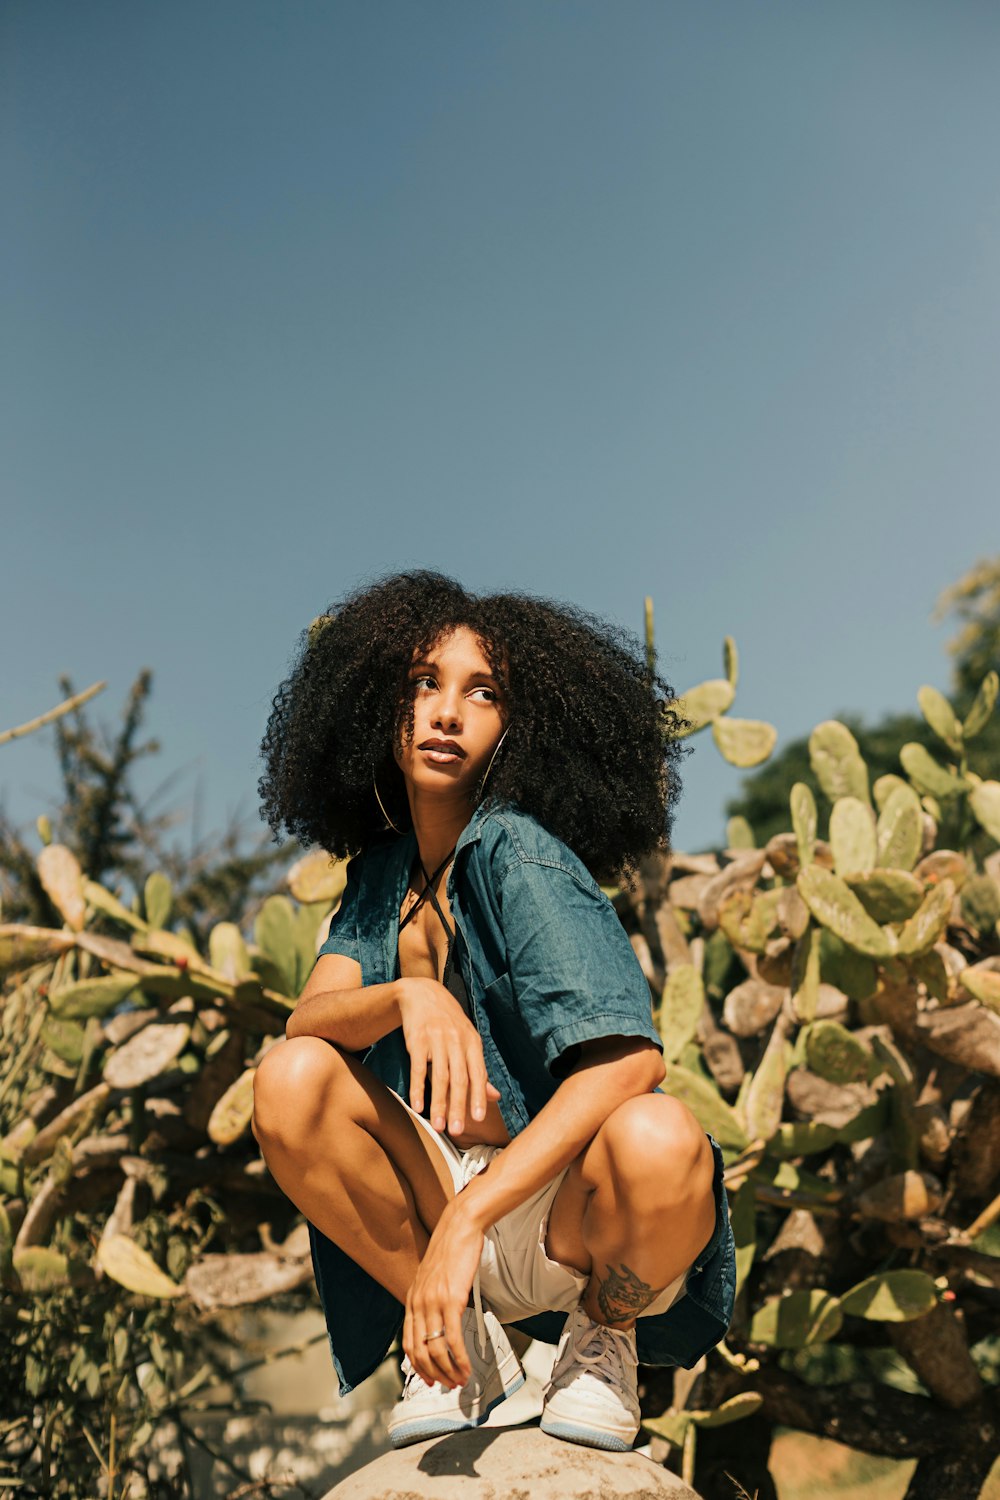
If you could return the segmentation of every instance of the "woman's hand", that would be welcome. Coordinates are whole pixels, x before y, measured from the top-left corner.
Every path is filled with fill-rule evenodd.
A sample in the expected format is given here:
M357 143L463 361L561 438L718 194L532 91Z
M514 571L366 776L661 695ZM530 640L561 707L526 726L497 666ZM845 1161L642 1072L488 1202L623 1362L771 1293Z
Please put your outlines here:
M458 1135L465 1131L467 1107L474 1121L484 1120L488 1100L499 1101L499 1091L488 1082L480 1036L453 995L436 979L411 977L399 980L399 1011L410 1064L410 1106L419 1113L423 1108L428 1067L431 1072L430 1122L436 1130Z
M471 1376L471 1365L463 1336L462 1318L482 1252L484 1237L483 1230L460 1211L456 1199L445 1208L432 1235L407 1297L402 1339L404 1351L419 1374L429 1385L439 1381L449 1388L461 1387ZM427 1340L427 1334L444 1329L445 1336Z

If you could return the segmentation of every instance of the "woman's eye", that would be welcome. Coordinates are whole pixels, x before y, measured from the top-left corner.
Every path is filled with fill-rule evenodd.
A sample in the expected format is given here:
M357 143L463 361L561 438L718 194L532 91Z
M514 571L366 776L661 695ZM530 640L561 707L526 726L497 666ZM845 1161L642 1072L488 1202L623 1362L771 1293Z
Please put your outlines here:
M423 675L413 680L413 685L415 689L420 689L426 685L435 685L435 679L429 675Z
M494 703L498 701L498 695L496 691L490 688L484 687L473 689L470 695L474 697L477 694L485 695L485 702Z

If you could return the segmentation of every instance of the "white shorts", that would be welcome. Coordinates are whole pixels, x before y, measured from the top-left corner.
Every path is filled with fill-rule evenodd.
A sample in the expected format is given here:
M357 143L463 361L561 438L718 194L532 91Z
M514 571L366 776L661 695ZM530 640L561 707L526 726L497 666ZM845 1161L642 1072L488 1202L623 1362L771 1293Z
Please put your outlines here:
M545 1311L569 1311L580 1302L590 1277L549 1257L545 1248L550 1210L568 1167L486 1230L480 1268L481 1296L502 1323L511 1323ZM450 1172L457 1193L505 1147L477 1145L463 1151L451 1139L437 1131L398 1095L401 1103L435 1148ZM640 1318L664 1312L684 1294L687 1275L685 1270L639 1314Z

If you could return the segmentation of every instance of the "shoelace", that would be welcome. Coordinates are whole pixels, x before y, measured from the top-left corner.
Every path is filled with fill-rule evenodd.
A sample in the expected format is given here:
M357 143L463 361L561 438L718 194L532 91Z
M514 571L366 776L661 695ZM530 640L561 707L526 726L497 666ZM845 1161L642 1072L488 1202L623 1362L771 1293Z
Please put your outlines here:
M617 1330L606 1325L595 1323L583 1316L576 1316L566 1348L550 1379L551 1385L572 1365L580 1366L607 1383L620 1388L637 1367L637 1357L632 1331ZM593 1352L586 1352L589 1345L595 1345Z

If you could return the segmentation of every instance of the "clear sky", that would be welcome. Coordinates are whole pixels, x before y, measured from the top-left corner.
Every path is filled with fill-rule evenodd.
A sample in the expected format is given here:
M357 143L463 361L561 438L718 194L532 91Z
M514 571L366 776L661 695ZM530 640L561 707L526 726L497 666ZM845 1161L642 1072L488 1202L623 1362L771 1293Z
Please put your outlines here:
M920 683L949 684L942 629L929 619L938 590L1000 544L998 378L1000 315L1000 9L987 1L799 0L751 5L741 0L4 0L0 10L0 390L2 541L0 728L54 703L58 673L111 680L98 712L110 723L141 666L156 672L150 727L165 747L143 786L182 768L167 802L184 812L200 785L203 831L240 810L254 826L259 735L301 627L364 577L407 565L438 566L478 588L513 586L569 600L640 630L644 594L654 596L662 669L678 691L721 670L722 636L734 635L743 661L735 714L771 719L783 743L837 712L913 708ZM722 839L722 802L741 782L704 734L687 760L675 843L696 850ZM58 787L50 732L0 750L0 785L10 814L32 819Z

